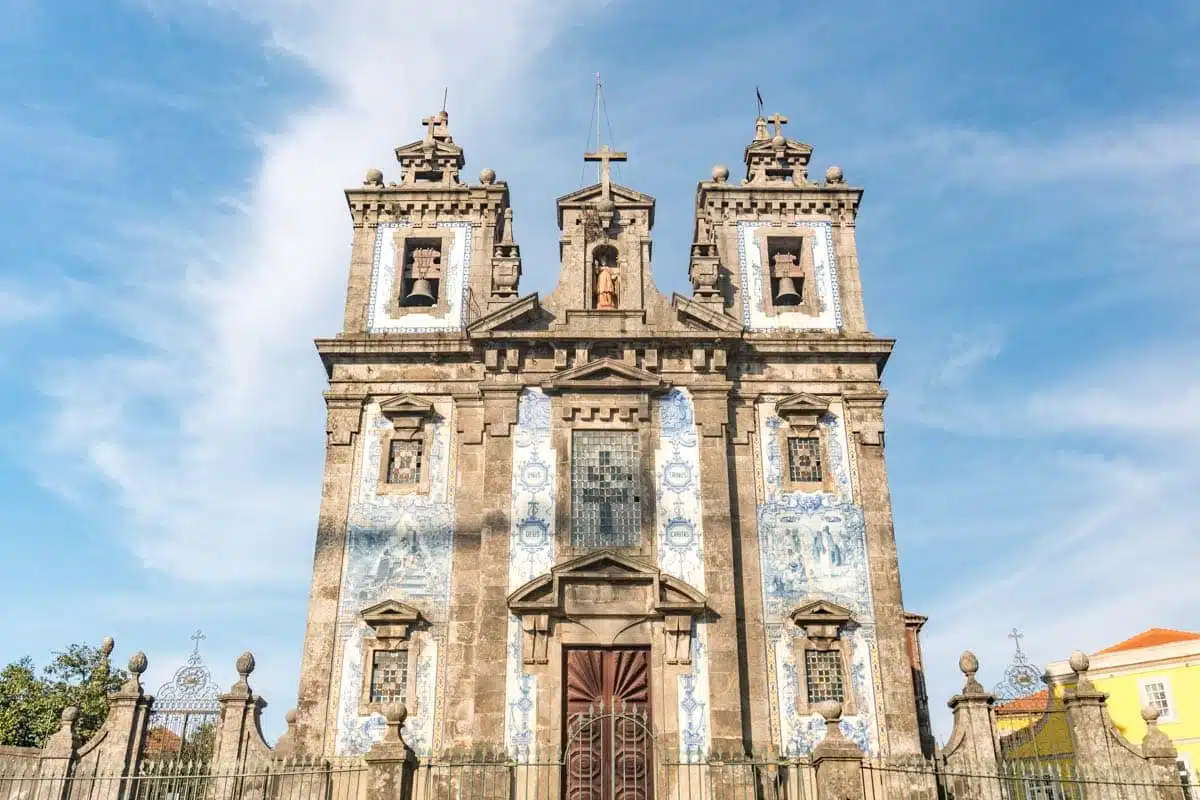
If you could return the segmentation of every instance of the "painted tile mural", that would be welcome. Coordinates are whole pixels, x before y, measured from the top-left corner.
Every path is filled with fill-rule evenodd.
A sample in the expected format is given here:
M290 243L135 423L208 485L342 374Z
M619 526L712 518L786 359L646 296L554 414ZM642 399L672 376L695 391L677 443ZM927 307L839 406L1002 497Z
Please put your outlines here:
M659 404L659 441L656 453L657 531L659 569L705 591L699 476L699 448L692 399L687 390L676 388L665 395ZM679 676L679 705L680 757L689 760L698 760L708 752L710 742L707 645L706 626L700 622L693 641L693 661L691 673Z
M748 329L766 329L781 328L838 330L842 325L841 301L834 255L831 223L806 221L793 223L793 227L805 227L814 229L815 235L812 239L814 275L819 304L819 313L814 316L798 312L786 312L770 315L765 312L765 288L763 284L762 257L757 229L772 225L766 221L738 223L738 241L740 276L745 298L743 305L743 324Z
M523 390L519 403L518 421L513 434L512 522L509 557L509 590L513 591L533 579L550 571L554 563L555 452L551 444L551 400L538 388ZM507 683L506 746L512 756L523 760L535 758L536 676L523 672L520 619L510 614L507 665Z
M775 414L773 402L758 405L762 497L757 509L768 639L771 646L779 732L786 755L804 755L823 737L823 722L817 713L801 718L796 710L797 692L802 691L792 644L797 632L787 616L792 609L813 599L826 599L850 609L858 624L849 632L852 654L850 682L858 713L842 720L843 732L870 753L878 753L877 696L872 666L875 651L873 611L862 508L853 502L852 471L847 434L840 405L833 404L820 423L829 446L829 466L834 480L834 492L803 492L783 491L783 453L780 434L787 424Z
M449 608L453 524L454 518L451 453L451 403L438 400L429 461L429 494L381 495L376 492L382 454L382 435L391 424L381 413L377 403L368 404L364 412L362 456L349 512L347 550L339 622L343 647L337 722L337 754L344 755L363 754L384 732L382 715L360 716L358 712L363 684L362 644L370 629L357 617L362 609L386 599L400 600L417 607L431 624L431 630L414 633L417 662L413 674L415 702L404 728L406 739L418 753L427 753L434 745L439 652Z
M389 307L398 289L394 286L397 269L394 233L401 228L410 227L407 222L379 223L374 252L368 312L368 331L374 333L408 333L460 329L464 327L464 314L472 249L473 228L470 222L437 222L437 228L453 229L454 235L442 277L447 304L446 313L437 316L426 313L409 313L397 318L390 315Z

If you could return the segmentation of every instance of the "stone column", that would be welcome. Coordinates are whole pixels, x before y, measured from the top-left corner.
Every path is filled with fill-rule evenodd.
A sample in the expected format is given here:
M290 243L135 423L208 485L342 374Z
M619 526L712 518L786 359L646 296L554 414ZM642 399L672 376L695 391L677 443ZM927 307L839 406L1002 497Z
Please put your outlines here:
M884 451L883 403L886 395L881 392L846 397L845 410L851 447L856 447L859 483L856 488L865 516L866 542L875 614L878 660L882 683L883 707L879 710L884 754L902 757L921 755L916 699L907 647L907 638L889 486Z
M130 658L128 666L130 677L118 690L108 694L109 710L103 726L79 752L80 758L87 758L94 766L90 771L98 778L89 794L91 800L121 800L136 790L121 778L138 774L148 731L148 721L154 698L144 694L140 679L149 664L145 654L139 651Z
M40 785L45 788L38 791L42 800L66 800L69 793L71 768L76 757L79 742L76 732L76 724L79 714L78 707L68 706L62 712L60 728L47 741L41 751L38 775Z
M1001 793L999 776L998 740L993 707L995 699L976 679L979 663L975 655L968 650L959 658L959 667L966 677L962 692L951 699L948 704L953 713L953 728L950 738L942 752L946 767L946 777L955 796L975 798L982 800L999 800Z
M250 765L271 760L273 754L263 739L261 732L261 714L266 705L266 701L253 693L248 683L248 678L256 665L252 652L246 651L236 661L236 669L240 677L230 690L219 698L220 710L211 763L213 773L233 773Z
M1113 761L1109 738L1110 734L1106 708L1107 695L1097 690L1085 675L1090 663L1088 655L1076 650L1070 657L1068 662L1075 675L1075 688L1064 693L1063 700L1067 720L1071 735L1076 765L1081 780L1089 782L1106 782L1115 777L1112 773Z
M367 767L367 785L366 800L411 800L414 796L414 781L417 765L416 756L404 741L400 731L407 717L407 708L402 704L398 704L384 712L387 725L383 739L372 746L364 757Z
M835 701L822 701L814 707L824 717L826 725L825 737L813 750L811 756L815 774L817 800L865 800L866 796L863 771L864 753L856 744L845 738L840 729L842 705Z
M315 547L314 564L302 661L297 709L297 729L294 744L297 752L313 756L333 753L333 736L327 736L333 723L330 705L337 639L337 617L345 552L352 477L362 415L362 399L327 397L327 445L324 478Z
M1185 800L1177 766L1178 753L1172 741L1162 732L1157 723L1160 712L1156 708L1144 707L1141 713L1147 727L1141 746L1143 757L1147 760L1152 782L1156 785L1156 800Z

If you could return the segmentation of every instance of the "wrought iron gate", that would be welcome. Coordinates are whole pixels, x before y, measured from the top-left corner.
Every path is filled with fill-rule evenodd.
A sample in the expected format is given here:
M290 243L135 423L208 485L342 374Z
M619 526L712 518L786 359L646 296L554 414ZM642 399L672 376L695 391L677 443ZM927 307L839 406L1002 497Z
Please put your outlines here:
M623 704L620 709L607 709L600 705L585 712L572 715L569 720L567 745L564 752L564 799L569 800L647 800L653 796L657 751L648 713Z

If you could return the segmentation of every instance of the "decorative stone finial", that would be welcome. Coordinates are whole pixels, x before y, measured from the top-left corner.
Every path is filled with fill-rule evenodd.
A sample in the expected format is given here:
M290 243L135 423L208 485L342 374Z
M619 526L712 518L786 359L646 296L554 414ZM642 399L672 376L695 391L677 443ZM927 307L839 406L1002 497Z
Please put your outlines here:
M958 663L960 671L969 679L973 679L978 671L979 667L979 662L977 656L972 652L968 650L961 655Z
M712 178L717 183L725 183L728 179L730 172L727 166L719 164L712 167Z
M783 147L785 144L785 137L781 134L777 134L772 138L771 142L774 147L779 148Z
M400 732L408 716L407 707L402 703L397 703L386 708L384 712L384 717L387 725L382 744L403 744L403 739Z
M115 644L113 637L107 636L102 639L100 650L103 657L107 659L111 654L114 648Z
M840 185L845 183L843 172L840 166L834 165L828 168L825 173L826 183L830 185Z
M68 706L63 709L61 716L61 720L64 726L72 727L73 728L80 714L79 709L75 706Z
M1142 717L1147 726L1156 725L1161 713L1159 709L1147 705L1142 707L1141 712Z
M242 680L245 680L254 671L256 664L255 659L251 651L247 650L240 655L236 660L235 667Z
M1087 671L1090 665L1089 657L1083 652L1077 650L1070 655L1068 663L1070 667L1077 676Z
M482 185L490 185L494 183L496 178L496 174L494 170L490 168L485 168L480 171L479 178Z
M135 680L139 678L146 670L148 666L148 659L144 652L139 650L132 655L128 663L129 672L133 675Z
M379 186L383 186L383 172L377 168L373 168L368 170L364 181L364 185Z
M293 708L288 710L285 715L285 722L289 727L295 725L298 715L297 710Z
M814 709L823 717L827 724L835 724L839 722L841 718L843 710L840 702L833 700L826 700L814 704Z

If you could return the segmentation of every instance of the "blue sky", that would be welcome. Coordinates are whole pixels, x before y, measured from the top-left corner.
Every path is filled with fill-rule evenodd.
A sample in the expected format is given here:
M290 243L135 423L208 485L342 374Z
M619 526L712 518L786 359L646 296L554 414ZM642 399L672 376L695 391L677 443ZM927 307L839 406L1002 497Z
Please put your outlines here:
M1200 509L1200 271L1200 98L1200 8L1189 1L1065 3L860 0L857 4L477 1L286 0L0 1L0 504L0 661L115 635L122 660L139 647L149 653L151 688L170 677L199 626L219 684L233 683L235 655L252 647L273 733L295 695L323 453L323 374L310 340L338 330L351 233L341 191L374 166L396 175L391 148L416 138L447 85L453 134L466 149L469 175L488 165L511 185L527 290L549 290L557 274L553 198L579 186L596 70L602 72L615 143L631 155L617 179L658 198L654 277L663 291L684 290L695 184L718 162L734 167L753 131L754 87L789 120L788 135L814 145L814 175L834 162L867 191L857 227L869 323L877 334L899 339L888 373L888 454L907 607L930 615L926 646L934 708L959 687L955 658L967 646L980 653L984 683L996 682L1012 651L1006 631L1021 627L1026 651L1039 663L1108 644L1152 625L1200 629L1197 532Z

